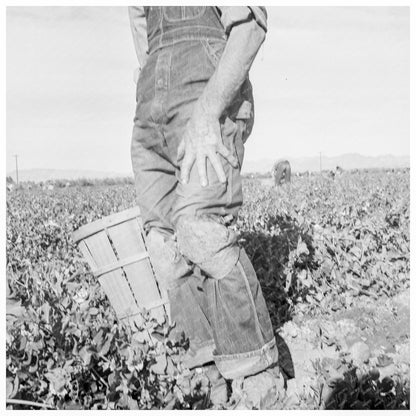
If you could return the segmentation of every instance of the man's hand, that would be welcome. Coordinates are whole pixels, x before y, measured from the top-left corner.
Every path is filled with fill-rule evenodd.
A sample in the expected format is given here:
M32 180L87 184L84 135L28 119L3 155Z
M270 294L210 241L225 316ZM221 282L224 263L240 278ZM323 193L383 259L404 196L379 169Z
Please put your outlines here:
M207 158L212 165L221 183L227 182L220 156L224 157L233 167L238 167L238 161L231 151L224 146L221 133L219 120L214 116L210 116L196 105L192 116L188 122L183 138L178 149L178 161L182 159L181 166L181 182L188 183L191 170L195 162L197 167L201 186L205 187L208 183L207 176Z

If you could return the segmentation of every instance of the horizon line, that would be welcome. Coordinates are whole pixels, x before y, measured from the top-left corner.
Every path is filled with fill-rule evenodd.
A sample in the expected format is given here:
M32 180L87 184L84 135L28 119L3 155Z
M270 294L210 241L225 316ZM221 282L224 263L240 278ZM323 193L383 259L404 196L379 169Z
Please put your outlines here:
M372 158L379 158L388 156L397 157L407 157L411 158L410 152L407 154L399 154L387 153L375 155L371 155L353 152L349 153L344 153L336 155L326 155L322 153L320 156L319 152L312 156L287 156L283 155L275 160L288 159L301 159L325 157L330 158L336 158L344 156L353 155ZM127 171L123 172L123 171L93 169L83 168L65 168L43 167L29 167L27 168L19 169L19 171L37 170L49 170L72 171L99 172L106 173L104 172L123 174L127 173ZM253 159L245 158L242 162L257 162L267 160L272 161L276 158L261 158ZM16 168L12 170L6 171L6 175L10 172L15 172Z

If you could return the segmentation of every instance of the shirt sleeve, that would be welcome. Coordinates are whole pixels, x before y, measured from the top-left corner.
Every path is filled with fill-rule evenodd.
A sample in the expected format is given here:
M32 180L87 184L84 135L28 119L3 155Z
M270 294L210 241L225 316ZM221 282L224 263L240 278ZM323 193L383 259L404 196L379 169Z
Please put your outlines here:
M261 6L219 6L218 8L221 14L221 21L225 30L227 34L230 32L232 27L237 24L254 19L262 29L266 32L267 30L267 12L265 7Z
M147 35L146 20L145 16L144 7L129 6L128 9L129 16L131 29L136 53L139 63L140 68L144 68L143 67L147 59L148 51L148 44Z

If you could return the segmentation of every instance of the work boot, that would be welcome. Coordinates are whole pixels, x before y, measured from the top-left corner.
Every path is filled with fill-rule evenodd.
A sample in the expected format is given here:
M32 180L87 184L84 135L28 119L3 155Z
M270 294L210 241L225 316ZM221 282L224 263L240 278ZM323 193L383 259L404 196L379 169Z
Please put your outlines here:
M238 410L251 409L268 410L276 408L279 397L284 395L284 380L277 367L269 369L255 375L233 380L232 385L232 394L231 399L234 403L232 409Z
M195 369L195 376L192 381L196 386L196 383L201 383L201 385L206 385L208 382L209 390L210 400L214 408L220 408L225 405L228 399L228 396L226 380L222 377L217 368L214 364L201 367Z

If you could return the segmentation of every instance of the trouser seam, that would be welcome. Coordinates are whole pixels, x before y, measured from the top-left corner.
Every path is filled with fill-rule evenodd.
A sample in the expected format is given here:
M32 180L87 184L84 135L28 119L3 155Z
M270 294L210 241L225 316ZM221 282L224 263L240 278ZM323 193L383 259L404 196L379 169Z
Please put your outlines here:
M257 335L263 346L265 343L265 341L262 333L260 324L255 305L254 299L251 292L249 282L247 277L243 266L239 258L237 262L237 267L239 268L242 275L251 305L252 308L254 313L254 317Z

